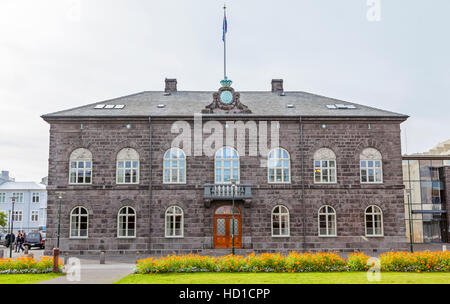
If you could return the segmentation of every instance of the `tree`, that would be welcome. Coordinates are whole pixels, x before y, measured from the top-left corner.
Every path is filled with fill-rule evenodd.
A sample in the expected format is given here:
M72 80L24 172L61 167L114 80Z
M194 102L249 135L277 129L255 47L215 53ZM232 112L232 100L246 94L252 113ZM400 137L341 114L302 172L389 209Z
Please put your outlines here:
M7 224L7 215L5 213L1 212L0 213L0 227L5 227Z

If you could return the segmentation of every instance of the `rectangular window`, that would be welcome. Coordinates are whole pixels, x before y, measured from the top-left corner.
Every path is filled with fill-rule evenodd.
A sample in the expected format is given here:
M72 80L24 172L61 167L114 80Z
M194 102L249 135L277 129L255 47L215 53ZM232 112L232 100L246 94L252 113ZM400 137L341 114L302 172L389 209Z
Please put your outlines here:
M92 165L91 161L72 161L70 164L70 179L69 183L72 184L91 184L92 182L91 175L92 177Z
M23 203L23 193L12 193L12 197L15 198L15 203Z
M13 216L13 221L16 222L22 222L22 215L23 215L22 211L18 210L19 211L14 211Z
M382 167L381 160L363 160L361 161L360 162L360 167L361 183L382 183Z
M35 203L39 203L40 199L40 193L34 192L36 193L32 193L32 202Z
M6 203L6 193L2 192L0 194L0 203Z
M39 211L32 211L31 214L31 221L34 222L38 222L39 216Z
M117 173L116 171L117 179L117 183L120 184L137 184L139 181L139 162L137 161L126 160L122 160L117 162Z
M317 183L336 183L336 161L334 160L315 160L314 163L314 182Z

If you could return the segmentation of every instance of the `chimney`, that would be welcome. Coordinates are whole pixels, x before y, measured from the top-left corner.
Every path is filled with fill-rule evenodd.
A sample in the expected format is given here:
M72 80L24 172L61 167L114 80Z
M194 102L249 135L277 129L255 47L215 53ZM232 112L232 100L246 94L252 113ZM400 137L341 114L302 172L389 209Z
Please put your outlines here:
M272 79L272 83L271 81L272 87L272 92L282 92L284 91L283 86L283 79Z
M175 78L173 79L166 78L165 81L165 92L176 92L177 90L177 80Z
M5 180L8 181L10 180L9 173L9 171L1 171L1 175L0 177Z

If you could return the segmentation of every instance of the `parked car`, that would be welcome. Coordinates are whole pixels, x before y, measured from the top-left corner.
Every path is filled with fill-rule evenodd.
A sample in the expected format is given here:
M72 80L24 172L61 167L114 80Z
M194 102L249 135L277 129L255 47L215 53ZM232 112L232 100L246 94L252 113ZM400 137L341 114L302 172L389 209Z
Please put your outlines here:
M45 247L45 241L40 232L31 232L27 234L24 241L24 247L30 249L34 247L39 247L37 248L44 249Z
M6 246L6 235L8 234L4 233L0 233L0 245L5 246Z

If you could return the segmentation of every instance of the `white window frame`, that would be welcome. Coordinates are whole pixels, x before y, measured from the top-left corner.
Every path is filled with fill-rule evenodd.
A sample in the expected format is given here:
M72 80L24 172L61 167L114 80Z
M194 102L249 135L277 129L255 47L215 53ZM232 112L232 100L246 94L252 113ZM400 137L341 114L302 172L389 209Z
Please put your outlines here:
M324 205L319 208L318 215L318 233L319 237L337 237L337 218L336 211L332 206L328 205ZM321 216L325 216L326 230L326 234L322 234L321 231L321 225L320 227L321 222L320 218ZM329 216L333 216L334 228L334 234L329 233L330 229L330 225ZM328 207L329 208L333 209L332 210L331 214L328 210ZM321 211L325 209L325 212Z
M368 237L384 237L384 230L383 213L382 209L379 206L375 205L369 205L365 210L364 214L365 230L365 236ZM375 226L372 227L374 234L368 234L367 217L368 215L372 217L372 222L374 226L375 222L375 217L376 215L380 215L381 234L375 234ZM374 211L370 213L368 211L369 207L370 209L372 206L372 210L378 210L379 212Z
M335 152L328 148L321 148L314 153L313 168L314 168L313 179L314 184L337 184L337 162ZM323 175L324 169L328 171L328 181L323 181ZM320 181L316 181L316 170L320 170ZM334 167L330 166L330 161L334 161ZM323 166L323 162L327 161L327 166ZM330 173L331 170L334 170L334 174L332 176ZM316 166L316 162L319 162L319 166ZM333 177L335 181L331 181L331 177Z
M117 216L117 238L136 238L137 230L137 215L136 211L133 207L129 206L124 206L119 209ZM133 216L134 218L134 228L133 235L128 235L128 231L131 229L128 229L129 217L130 217ZM126 225L125 233L127 235L120 235L121 226L120 223L120 219L123 217ZM123 210L126 209L126 213L122 214L121 213L122 209ZM133 212L134 213L129 213L130 208Z
M290 214L289 210L286 206L282 205L277 205L272 208L271 215L271 233L272 237L290 237ZM276 213L279 217L279 224L280 234L275 235L274 232L274 216ZM282 234L282 228L281 230L283 216L287 216L287 234ZM277 207L280 207L280 211L281 212L277 213L274 212ZM282 212L281 210L285 210L287 212Z
M93 164L92 153L88 149L82 148L78 148L73 151L70 156L69 161L69 185L88 185L92 184L93 178ZM81 183L78 182L79 174L79 164L81 161L83 164L83 182ZM90 182L86 182L86 172L90 171ZM72 182L71 178L73 169L75 172L75 182ZM90 168L86 168L86 163L90 163ZM75 162L76 164L75 168L72 168L72 163Z
M269 152L267 160L267 180L269 184L287 184L291 183L291 160L290 153L285 149L280 147L276 147ZM277 181L276 178L278 170L281 170L281 177L282 181ZM274 171L274 179L272 182L270 179L270 171L272 168ZM285 176L284 171L286 168L288 171L288 180L284 181ZM288 161L288 167L283 166L285 161ZM286 152L287 158L283 158L283 152ZM274 158L269 156L274 152ZM276 166L279 161L282 166ZM270 165L271 161L275 163L275 165ZM280 156L278 158L278 150Z
M13 215L13 222L16 223L21 223L23 220L23 211L21 210L14 210ZM19 217L20 219L20 220L18 219Z
M135 184L139 184L140 176L140 158L139 154L135 149L131 148L124 148L118 152L117 156L116 165L116 184L123 185ZM126 173L125 175L125 170L131 170L130 182L125 182ZM126 163L128 162L132 163L130 168L126 168ZM133 173L136 172L136 181L133 181ZM123 163L123 167L119 169L119 163ZM123 170L123 174L119 174L119 170ZM122 177L122 182L119 181L119 177ZM133 164L136 163L136 166Z
M163 184L186 184L186 172L187 162L186 155L182 149L178 148L170 148L164 153L163 160ZM176 170L176 181L172 181L173 174L173 170ZM177 158L172 158L173 151L176 151ZM177 161L177 167L172 167L173 161ZM180 165L180 161L184 161L184 165L182 168ZM169 162L169 167L166 166L166 162ZM167 176L166 170L168 170L169 175ZM183 173L179 172L183 169ZM165 178L168 177L168 182ZM169 155L169 157L165 156Z
M32 209L30 218L31 222L38 222L39 220L39 211L35 210L33 210Z
M38 192L32 192L32 203L39 203L40 201L40 193Z
M165 212L165 219L164 223L165 227L165 238L183 238L184 236L184 212L182 208L178 206L174 205L173 205L169 207L168 207ZM173 234L169 234L168 227L167 228L168 222L168 217L172 217L172 222L171 220L172 225L175 225L175 220L176 216L180 216L181 215L181 219L180 226L181 233L180 235L176 235L176 231L175 227L171 227L173 232ZM174 212L177 208L181 211L181 214ZM170 210L175 210L171 213Z
M6 194L6 192L0 192L0 203L7 203Z
M236 149L233 148L233 147L225 146L216 151L214 158L214 183L217 184L230 184L232 183L231 178L232 180L234 175L233 172L235 168L236 170L236 166L234 166L234 162L237 161L237 178L236 183L240 183L240 158L239 154ZM226 161L230 161L230 181L224 181L224 162ZM229 149L237 155L237 158L233 158L233 156L229 158L224 158L223 153L224 149ZM217 171L219 167L221 169L220 181L217 181ZM221 162L222 166L220 167L217 166L217 162ZM218 153L222 153L222 158L218 158Z
M24 193L22 192L16 192L12 193L11 199L12 198L16 198L15 203L24 203Z
M360 184L383 184L383 165L382 154L377 150L373 148L366 148L361 152L360 157ZM374 176L374 181L369 181L369 169L374 171L373 178ZM380 170L380 181L376 181L376 170ZM367 180L363 181L363 171L366 170L366 174ZM366 167L363 169L362 165L363 160L366 164ZM374 166L369 167L369 162L372 161ZM376 167L375 163L379 161L380 167Z
M77 206L73 208L70 213L70 218L69 237L71 239L87 239L89 235L89 210L86 208L82 206ZM86 225L86 236L80 236L81 231L81 227L77 229L77 234L76 236L72 236L72 227L73 217L78 217L79 222L81 222L81 217L85 217L87 218ZM84 215L80 213L79 213L75 215L73 214L76 209L79 210L81 209L79 208L85 209L87 213Z

